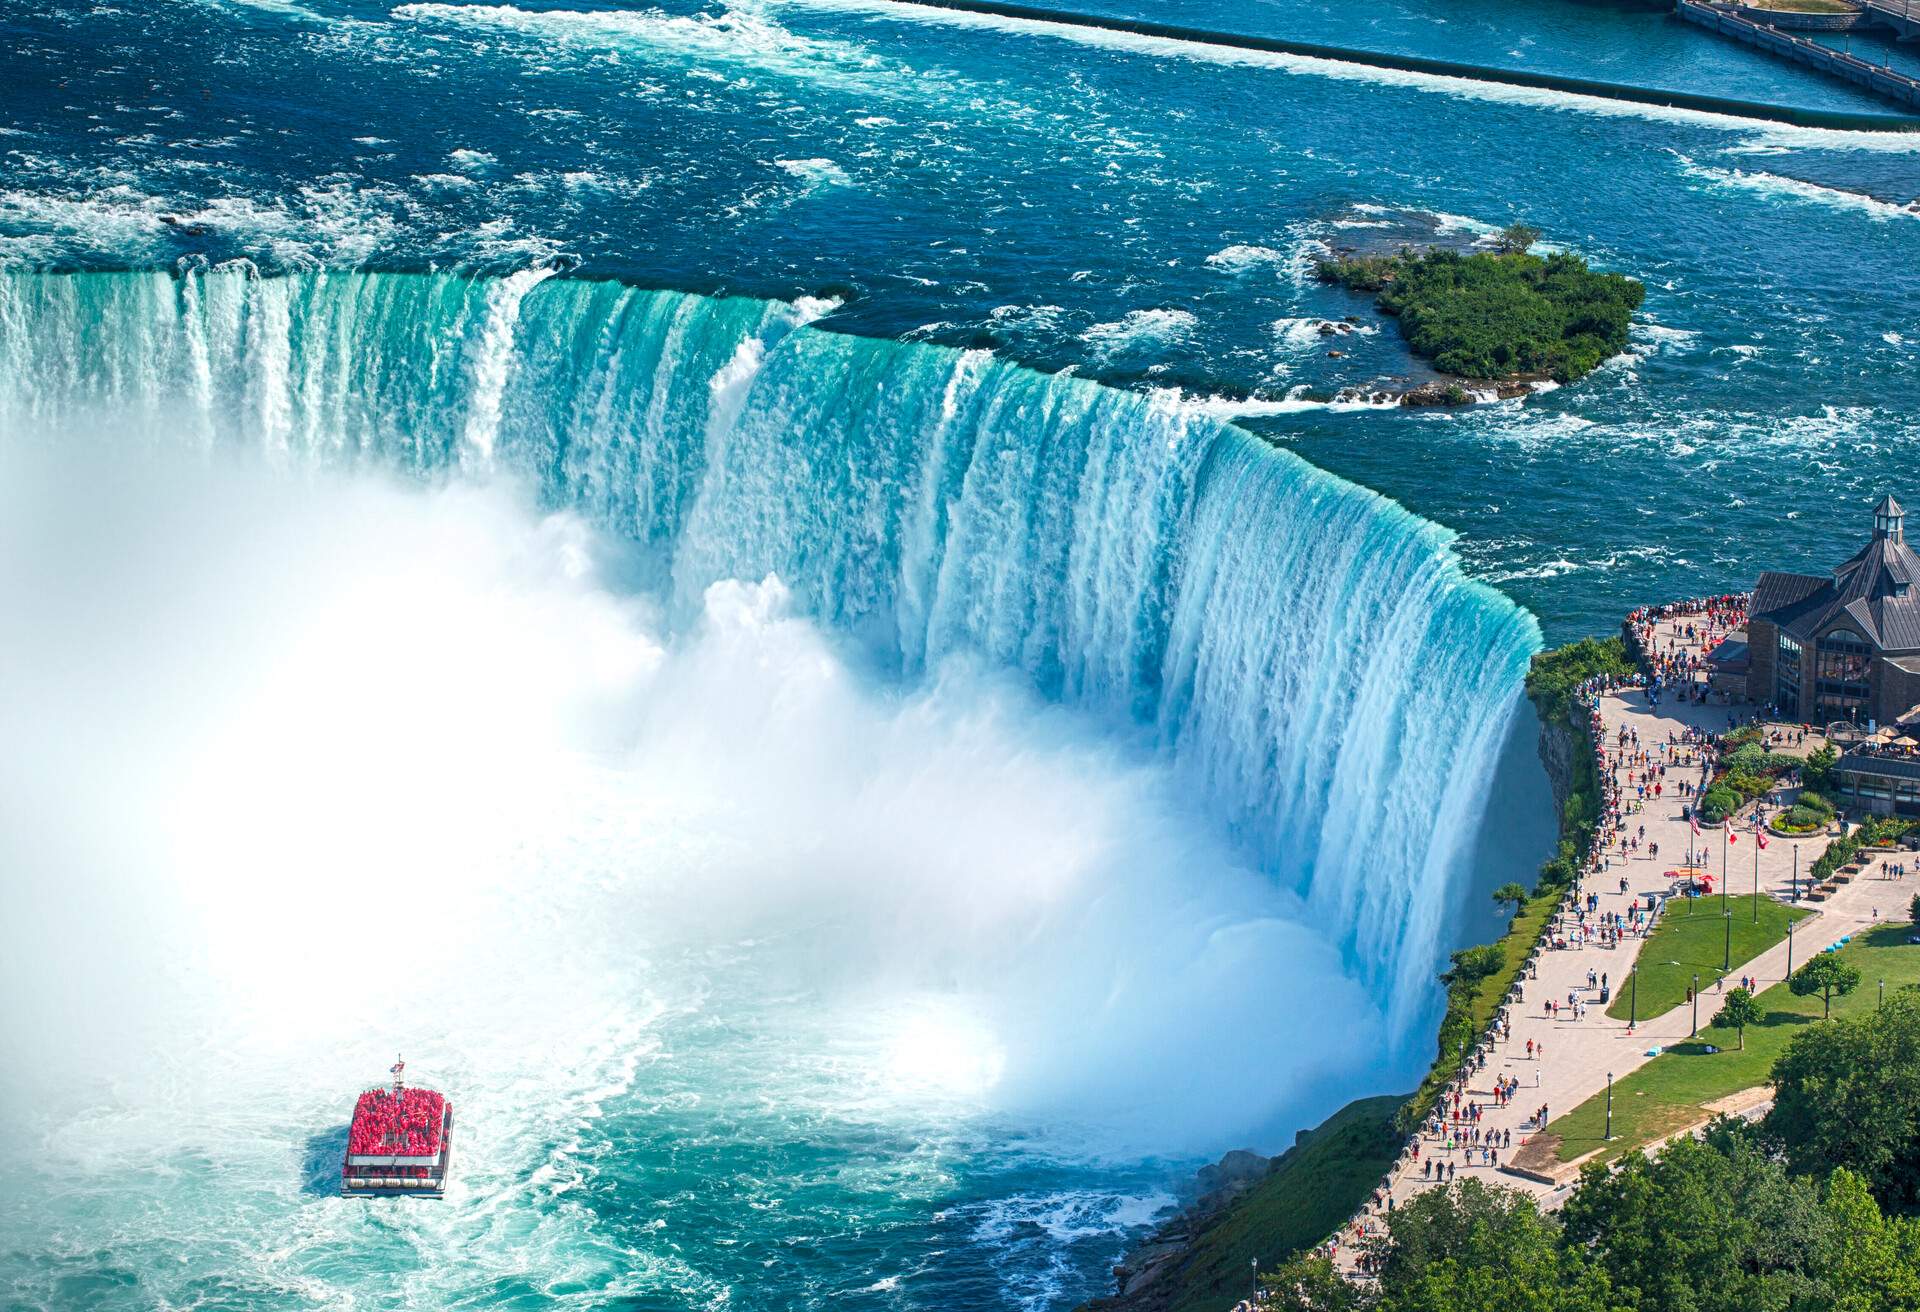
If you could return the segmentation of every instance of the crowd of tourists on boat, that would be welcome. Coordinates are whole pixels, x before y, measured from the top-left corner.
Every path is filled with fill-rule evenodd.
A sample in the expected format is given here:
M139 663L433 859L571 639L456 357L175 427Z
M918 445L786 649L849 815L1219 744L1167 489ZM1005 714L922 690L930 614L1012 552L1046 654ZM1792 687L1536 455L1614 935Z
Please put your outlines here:
M348 1152L355 1155L433 1156L439 1153L445 1109L445 1097L437 1091L421 1088L404 1088L399 1092L383 1087L365 1091L359 1098L350 1127Z

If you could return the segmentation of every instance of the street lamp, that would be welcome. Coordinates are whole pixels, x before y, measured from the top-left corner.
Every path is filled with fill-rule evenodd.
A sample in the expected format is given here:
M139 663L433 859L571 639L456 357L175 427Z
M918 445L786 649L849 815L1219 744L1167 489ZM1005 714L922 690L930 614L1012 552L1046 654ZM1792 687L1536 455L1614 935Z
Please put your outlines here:
M1788 926L1787 951L1787 961L1786 976L1790 979L1793 973L1793 951L1795 922L1790 921Z
M1692 1028L1689 1036L1697 1035L1698 1017L1699 975L1695 972L1692 977L1693 984L1692 993Z
M1253 1297L1257 1302L1259 1289L1258 1280L1258 1269L1259 1263L1256 1255L1251 1261L1253 1276Z
M1637 1024L1637 962L1630 974L1630 1030Z

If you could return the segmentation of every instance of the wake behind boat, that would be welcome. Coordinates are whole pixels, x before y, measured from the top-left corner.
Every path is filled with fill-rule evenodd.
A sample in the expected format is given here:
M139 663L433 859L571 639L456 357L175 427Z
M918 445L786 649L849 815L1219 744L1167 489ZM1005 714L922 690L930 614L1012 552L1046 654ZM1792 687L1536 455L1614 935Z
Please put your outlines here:
M391 1070L394 1077L392 1088L378 1087L362 1093L357 1101L342 1170L342 1196L355 1197L404 1195L443 1198L450 1164L450 1138L453 1115L451 1102L436 1090L404 1086L404 1061L397 1059Z

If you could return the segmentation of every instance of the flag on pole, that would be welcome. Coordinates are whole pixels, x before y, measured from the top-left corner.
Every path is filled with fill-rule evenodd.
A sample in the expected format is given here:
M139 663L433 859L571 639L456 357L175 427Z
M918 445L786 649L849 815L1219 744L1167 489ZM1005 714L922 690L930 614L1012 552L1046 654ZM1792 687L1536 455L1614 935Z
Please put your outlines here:
M1699 835L1701 831L1697 811L1689 816L1692 833L1696 836Z
M1767 845L1767 839L1763 831L1755 829L1755 838L1759 849L1764 850Z
M1726 841L1730 844L1736 844L1738 840L1738 836L1729 826L1726 832Z

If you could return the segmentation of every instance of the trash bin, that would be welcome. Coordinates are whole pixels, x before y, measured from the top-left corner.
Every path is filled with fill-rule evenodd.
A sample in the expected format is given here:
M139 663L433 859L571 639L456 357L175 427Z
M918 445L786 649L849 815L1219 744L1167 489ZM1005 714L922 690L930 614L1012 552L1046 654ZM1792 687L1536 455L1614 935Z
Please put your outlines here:
M1607 1005L1610 1000L1610 986L1603 986L1600 991L1599 1003L1603 1006Z

